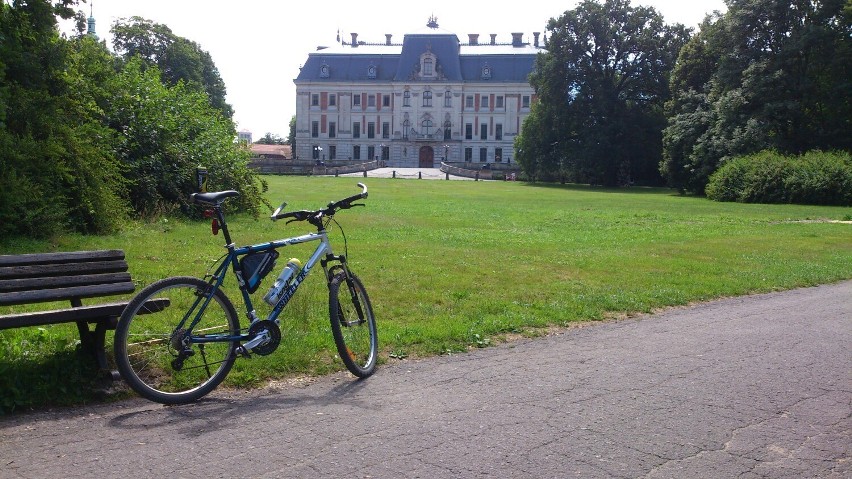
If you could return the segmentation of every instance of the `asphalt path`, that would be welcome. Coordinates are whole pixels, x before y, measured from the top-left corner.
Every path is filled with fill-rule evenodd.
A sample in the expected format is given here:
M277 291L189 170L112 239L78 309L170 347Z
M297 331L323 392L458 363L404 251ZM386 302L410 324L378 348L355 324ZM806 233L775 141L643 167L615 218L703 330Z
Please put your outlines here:
M374 376L360 382L345 374L275 385L263 390L241 393L219 391L191 406L166 407L140 400L0 417L0 478L154 477L449 478L508 477L553 478L851 478L852 469L852 280L838 284L717 301L647 316L566 329L543 338L517 341L468 353L421 360L399 361L380 367Z

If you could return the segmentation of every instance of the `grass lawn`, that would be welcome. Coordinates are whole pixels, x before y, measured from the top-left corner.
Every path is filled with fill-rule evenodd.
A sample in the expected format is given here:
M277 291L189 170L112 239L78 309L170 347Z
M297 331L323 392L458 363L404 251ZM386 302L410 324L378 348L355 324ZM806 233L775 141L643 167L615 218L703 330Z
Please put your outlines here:
M366 207L343 211L337 217L348 237L351 266L365 284L376 311L382 359L453 353L498 342L508 334L537 335L546 327L609 318L722 297L814 285L852 278L852 224L829 222L852 218L852 208L722 203L677 195L666 189L617 189L496 182L430 181L356 178L269 177L268 199L276 205L286 198L290 209L312 209L358 192L355 183L362 180L371 188ZM224 252L222 236L211 236L209 223L170 219L132 223L120 235L95 237L69 235L43 242L17 238L0 240L2 254L108 248L125 249L133 277L141 286L170 275L203 275L208 265ZM87 369L75 352L77 333L73 325L0 331L0 410L93 400ZM270 356L238 361L226 384L235 387L255 386L268 379L341 370L328 325L327 293L320 274L310 276L282 317L282 345ZM235 215L229 223L234 240L240 245L309 232L308 224L285 224ZM310 246L282 248L279 268L291 255L306 260ZM262 296L277 274L276 270L254 295L259 312L264 315ZM337 253L344 252L339 228L330 233ZM230 299L239 300L231 278Z

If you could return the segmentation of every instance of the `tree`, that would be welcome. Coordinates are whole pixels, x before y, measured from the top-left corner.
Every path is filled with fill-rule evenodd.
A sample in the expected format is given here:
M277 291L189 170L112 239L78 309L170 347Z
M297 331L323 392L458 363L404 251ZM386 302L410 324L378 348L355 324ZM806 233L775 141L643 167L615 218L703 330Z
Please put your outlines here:
M157 66L165 83L173 86L182 80L192 88L206 93L212 106L221 112L224 117L229 119L233 118L233 109L226 101L226 87L209 53L203 50L197 43L176 35L165 25L156 23L138 16L127 19L118 19L112 27L114 49L127 60L134 57L140 57L147 66Z
M275 145L280 145L287 144L285 139L278 135L268 132L266 134L255 142L256 144Z
M288 135L287 142L291 147L291 151L295 154L296 148L296 144L295 140L296 136L296 117L297 116L293 115L289 123L289 131Z
M672 81L673 100L669 105L668 125L665 131L665 158L660 168L671 185L680 189L702 194L709 177L722 163L733 157L768 149L795 155L814 149L852 150L852 84L848 80L852 75L852 17L850 0L729 0L726 15L705 20L697 41L682 50Z
M102 122L102 96L98 89L99 73L109 74L111 64L105 51L89 39L80 43L68 43L59 37L55 17L72 18L71 2L27 1L8 5L0 2L0 56L4 64L0 103L3 117L0 123L0 223L0 233L45 237L69 228L83 232L108 232L117 228L124 216L125 204L121 198L122 179L120 167L111 155L113 134Z
M122 133L117 149L118 154L128 171L131 205L143 215L155 215L178 208L187 213L194 209L189 202L189 195L197 190L194 175L196 166L208 167L209 189L233 189L241 192L241 196L230 203L234 207L258 214L265 185L248 166L249 152L234 143L233 123L215 112L208 102L205 94L189 87L182 82L170 87L160 82L160 72L156 66L143 69L141 59L130 59L116 78L115 91L119 93L113 98L109 121L119 126Z
M603 3L585 0L575 8L548 23L547 53L538 56L534 72L530 78L540 103L546 105L537 112L543 116L532 121L555 128L553 134L543 135L543 141L551 142L552 147L539 146L538 151L548 155L536 161L537 168L558 172L559 176L567 175L579 181L609 185L630 183L657 184L661 182L657 168L661 155L661 130L664 125L663 106L669 95L669 76L681 47L688 40L689 32L681 25L668 26L652 7L630 7L629 0L607 0ZM529 132L525 121L524 134Z

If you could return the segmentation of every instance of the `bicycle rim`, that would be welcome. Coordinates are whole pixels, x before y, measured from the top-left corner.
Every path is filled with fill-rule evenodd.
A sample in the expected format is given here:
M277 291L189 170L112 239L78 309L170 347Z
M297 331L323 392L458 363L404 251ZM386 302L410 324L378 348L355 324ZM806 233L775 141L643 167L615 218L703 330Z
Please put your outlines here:
M376 365L378 345L375 320L370 302L362 283L353 273L353 288L351 292L343 273L335 276L330 286L330 315L332 331L337 349L341 359L351 373L359 377L366 377L372 374Z
M167 404L191 402L210 392L226 377L234 362L236 342L213 342L201 344L194 342L192 338L239 334L239 326L237 316L232 304L219 289L208 299L203 293L209 286L200 279L179 277L162 280L146 288L128 305L117 326L115 344L116 362L123 377L135 392L151 400ZM195 326L189 331L190 324L202 308L203 313Z

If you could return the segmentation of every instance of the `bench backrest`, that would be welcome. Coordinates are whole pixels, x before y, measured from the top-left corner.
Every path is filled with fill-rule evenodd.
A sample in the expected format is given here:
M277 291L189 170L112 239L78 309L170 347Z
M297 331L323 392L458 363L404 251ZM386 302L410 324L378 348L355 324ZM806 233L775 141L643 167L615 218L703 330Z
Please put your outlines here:
M0 255L0 306L15 305L63 300L70 300L73 306L80 306L83 298L106 296L133 292L135 287L130 275L123 250L100 250L56 253L9 255Z

